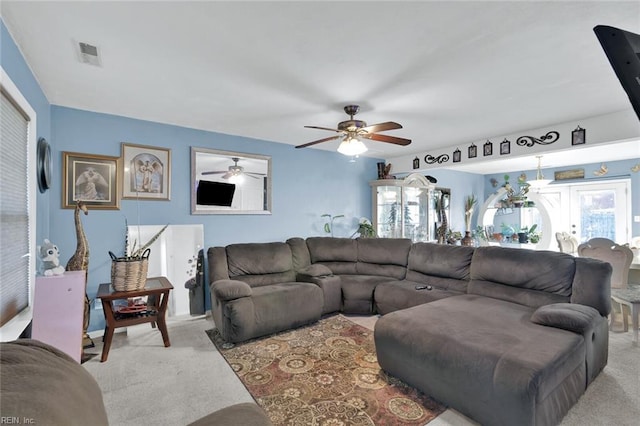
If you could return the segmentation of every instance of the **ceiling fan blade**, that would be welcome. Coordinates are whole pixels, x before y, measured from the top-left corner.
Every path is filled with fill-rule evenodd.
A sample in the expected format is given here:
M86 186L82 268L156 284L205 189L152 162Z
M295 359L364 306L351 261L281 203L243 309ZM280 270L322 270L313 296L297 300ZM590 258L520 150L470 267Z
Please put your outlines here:
M233 177L233 173L229 172L227 172L221 177L224 179L229 179L232 175Z
M370 133L374 133L382 131L398 129L400 129L404 127L398 123L394 122L383 122L385 123L380 123L371 125L363 128L362 130L363 130Z
M338 136L334 136L318 140L304 144L296 146L294 147L297 148L303 148L320 143L325 142L342 137L342 135L336 135Z
M202 175L209 175L218 174L227 173L227 171L208 171L206 172L202 172Z
M342 132L342 130L331 128L324 127L318 126L304 126L305 128L309 128L316 129L332 131L337 132Z
M253 172L244 172L245 175L249 175L249 176L258 178L266 176L266 174Z
M399 145L405 146L411 144L411 140L392 136L376 134L374 133L366 134L360 136L363 138L370 139L376 141L384 142Z

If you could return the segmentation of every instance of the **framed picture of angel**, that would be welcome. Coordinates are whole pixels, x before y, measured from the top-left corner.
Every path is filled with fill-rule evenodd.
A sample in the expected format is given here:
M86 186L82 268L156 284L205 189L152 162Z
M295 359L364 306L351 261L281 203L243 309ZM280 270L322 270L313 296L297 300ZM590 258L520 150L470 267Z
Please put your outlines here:
M116 210L120 209L119 200L119 158L117 157L69 152L63 152L62 169L63 180L62 197L62 208L75 208L77 201L82 201L91 209L111 209Z
M171 149L131 144L122 142L121 146L122 170L122 199L170 200L171 178Z

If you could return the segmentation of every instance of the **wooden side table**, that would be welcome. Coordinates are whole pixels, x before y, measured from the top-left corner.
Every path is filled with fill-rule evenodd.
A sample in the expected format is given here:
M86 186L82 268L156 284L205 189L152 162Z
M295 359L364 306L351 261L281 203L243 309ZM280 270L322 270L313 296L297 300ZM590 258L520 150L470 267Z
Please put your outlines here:
M110 283L100 284L96 297L101 299L106 321L101 362L105 362L108 356L115 328L130 326L150 322L153 328L157 322L165 347L170 347L170 342L166 325L166 313L170 291L174 288L167 278L163 277L148 278L143 289L132 291L114 291ZM122 314L114 310L113 301L148 296L147 309L143 312L132 314Z

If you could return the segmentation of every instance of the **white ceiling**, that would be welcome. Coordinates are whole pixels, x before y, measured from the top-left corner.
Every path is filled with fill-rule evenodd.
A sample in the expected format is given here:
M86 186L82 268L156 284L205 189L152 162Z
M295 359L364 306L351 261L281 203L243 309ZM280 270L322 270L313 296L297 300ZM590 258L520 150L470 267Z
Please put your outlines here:
M350 102L362 105L358 118L373 123L396 120L405 128L386 133L414 140L407 148L369 141L369 155L384 158L405 155L574 120L631 108L629 103L592 30L595 25L605 24L636 32L640 27L640 2L589 1L585 2L401 2L315 2L309 1L287 2L166 2L39 2L2 0L0 13L51 104L297 145L333 135L326 131L305 129L305 125L332 127L347 117L341 109ZM99 47L101 67L79 62L78 41ZM318 145L319 149L336 149L337 142Z

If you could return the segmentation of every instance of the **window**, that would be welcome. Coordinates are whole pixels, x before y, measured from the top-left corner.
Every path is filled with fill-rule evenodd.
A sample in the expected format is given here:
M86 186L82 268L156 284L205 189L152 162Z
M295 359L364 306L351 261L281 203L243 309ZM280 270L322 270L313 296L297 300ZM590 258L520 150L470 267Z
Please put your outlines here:
M0 68L2 78L0 88L0 131L2 135L2 148L0 152L0 217L1 221L0 270L0 340L4 341L16 339L27 326L31 318L32 293L35 268L35 199L35 164L36 116L34 111L2 68Z

